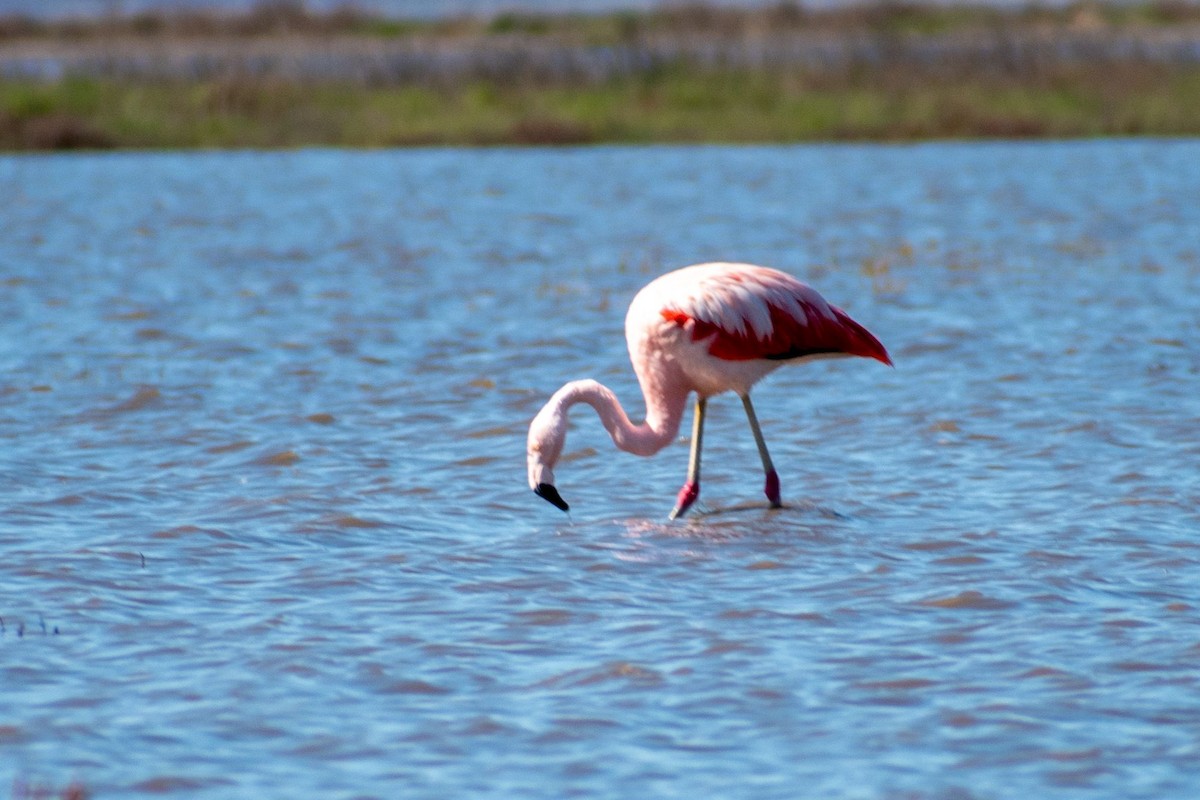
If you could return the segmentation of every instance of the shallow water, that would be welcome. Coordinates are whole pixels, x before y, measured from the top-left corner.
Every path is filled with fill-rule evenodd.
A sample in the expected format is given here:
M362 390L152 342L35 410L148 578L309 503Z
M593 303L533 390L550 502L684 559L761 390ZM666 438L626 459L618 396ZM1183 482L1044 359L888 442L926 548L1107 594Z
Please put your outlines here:
M96 797L525 797L1162 798L1200 795L1200 349L1200 142L1117 142L834 147L149 154L0 157L0 785L25 794L78 782ZM674 525L664 520L686 469L684 441L649 460L616 452L587 408L577 409L558 485L574 508L569 518L533 496L523 482L527 421L561 382L590 375L610 384L636 417L641 405L622 341L624 307L639 286L671 267L715 258L774 264L803 277L873 330L891 350L896 369L857 359L780 370L755 393L789 507L767 511L753 443L734 397L712 401L701 513Z

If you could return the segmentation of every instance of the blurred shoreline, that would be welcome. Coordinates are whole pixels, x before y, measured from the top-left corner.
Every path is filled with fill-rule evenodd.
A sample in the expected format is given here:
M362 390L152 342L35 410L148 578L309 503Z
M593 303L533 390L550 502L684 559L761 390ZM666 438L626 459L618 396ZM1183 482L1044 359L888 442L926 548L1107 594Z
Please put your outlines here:
M662 11L583 15L504 14L490 19L394 20L345 8L317 15L294 3L266 3L240 15L150 14L52 22L0 16L0 148L11 150L89 147L190 147L389 146L419 144L570 144L590 142L884 140L933 138L1200 134L1200 5L1183 3L1020 9L888 5L816 12L785 4L756 11L679 5Z

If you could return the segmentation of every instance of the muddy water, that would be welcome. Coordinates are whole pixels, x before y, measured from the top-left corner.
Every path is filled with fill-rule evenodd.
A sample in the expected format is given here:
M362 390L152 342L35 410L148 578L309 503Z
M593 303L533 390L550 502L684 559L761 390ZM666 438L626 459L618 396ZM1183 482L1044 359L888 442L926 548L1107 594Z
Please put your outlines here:
M96 797L658 797L1155 798L1200 794L1200 349L1200 144L1142 141L1023 145L183 154L0 158L0 787L27 794L81 784ZM718 258L784 266L877 332L897 363L823 362L776 373L755 394L789 507L766 510L755 450L735 398L712 401L701 514L674 525L664 519L685 471L685 441L648 461L616 452L586 409L578 409L559 477L570 518L534 497L524 484L524 427L562 381L591 375L610 384L636 417L641 406L621 339L625 304L641 284L673 266Z

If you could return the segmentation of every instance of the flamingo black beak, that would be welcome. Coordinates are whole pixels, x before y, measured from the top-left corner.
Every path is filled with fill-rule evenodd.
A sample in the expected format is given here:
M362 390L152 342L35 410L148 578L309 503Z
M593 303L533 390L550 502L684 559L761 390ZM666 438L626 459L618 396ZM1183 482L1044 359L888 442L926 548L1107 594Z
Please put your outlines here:
M553 485L546 483L539 483L534 490L535 494L547 501L564 512L569 511L569 506L566 501L562 498L557 489Z

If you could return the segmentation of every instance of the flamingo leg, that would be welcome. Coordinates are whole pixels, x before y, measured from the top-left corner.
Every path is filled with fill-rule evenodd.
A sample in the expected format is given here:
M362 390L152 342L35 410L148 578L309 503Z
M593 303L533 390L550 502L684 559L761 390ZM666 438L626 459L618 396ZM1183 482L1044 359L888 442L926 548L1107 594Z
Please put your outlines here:
M686 482L679 492L675 506L669 515L669 519L673 520L683 515L699 496L700 488L700 466L704 419L706 408L706 398L698 397L695 406L688 473Z
M781 508L780 481L771 459L758 421L749 396L747 393L741 397L762 462L765 478L764 492L772 508Z

